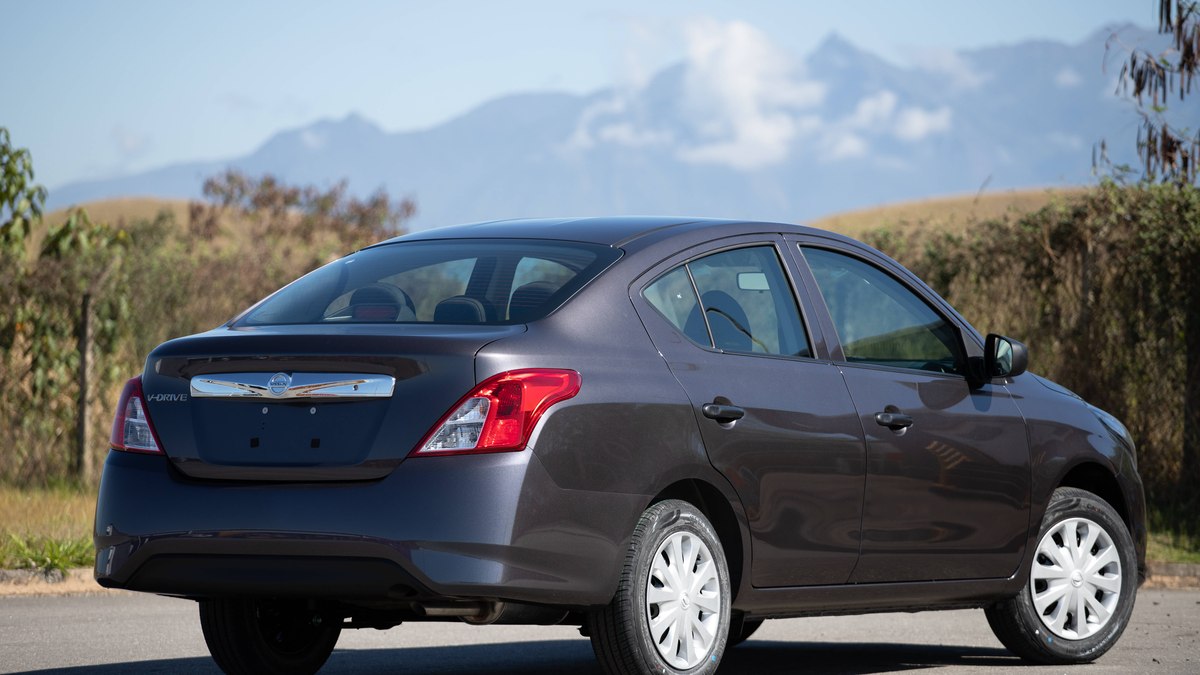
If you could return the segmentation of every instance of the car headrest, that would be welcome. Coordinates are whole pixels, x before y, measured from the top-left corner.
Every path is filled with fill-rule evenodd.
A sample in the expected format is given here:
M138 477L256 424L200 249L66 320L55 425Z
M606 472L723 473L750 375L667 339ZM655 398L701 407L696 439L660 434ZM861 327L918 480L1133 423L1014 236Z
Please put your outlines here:
M479 300L463 295L458 295L443 300L436 305L434 313L434 321L438 323L484 323L486 319L486 314L484 306Z
M349 303L354 319L364 321L416 321L415 305L406 292L395 286L383 283L371 283L358 288L352 293Z
M509 319L513 321L526 322L532 317L538 315L543 306L558 289L553 283L545 281L538 281L523 285L515 290L509 302Z

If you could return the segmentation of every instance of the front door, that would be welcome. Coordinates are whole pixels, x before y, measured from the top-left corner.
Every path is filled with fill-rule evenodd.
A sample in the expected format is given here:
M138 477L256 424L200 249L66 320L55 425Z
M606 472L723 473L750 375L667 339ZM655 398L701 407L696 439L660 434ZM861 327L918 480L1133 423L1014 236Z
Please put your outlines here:
M1023 553L1029 521L1030 459L1024 420L1004 385L988 383L972 387L966 376L966 353L960 330L919 293L866 258L824 248L804 247L802 252L825 304L844 359L839 363L867 439L867 469L861 557L850 581L856 583L1008 577L1015 572Z

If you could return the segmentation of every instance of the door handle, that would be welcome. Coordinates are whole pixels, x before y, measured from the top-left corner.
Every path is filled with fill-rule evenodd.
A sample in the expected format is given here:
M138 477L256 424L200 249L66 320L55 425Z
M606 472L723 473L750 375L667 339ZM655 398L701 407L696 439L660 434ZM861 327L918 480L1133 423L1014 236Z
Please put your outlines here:
M723 424L729 423L743 418L745 414L745 410L738 406L714 403L707 403L702 408L702 412L704 416Z
M913 425L914 419L909 415L897 412L879 412L875 414L875 420L877 424L884 426L894 431L904 429Z

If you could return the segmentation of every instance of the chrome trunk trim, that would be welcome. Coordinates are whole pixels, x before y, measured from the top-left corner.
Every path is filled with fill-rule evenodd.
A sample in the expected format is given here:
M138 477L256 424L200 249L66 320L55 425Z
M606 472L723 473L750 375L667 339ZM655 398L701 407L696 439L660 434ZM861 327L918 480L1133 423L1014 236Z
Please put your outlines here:
M194 376L191 380L190 389L192 397L207 398L248 398L285 400L296 399L338 399L383 398L390 397L394 390L395 378L387 375L354 373L258 372L224 373Z

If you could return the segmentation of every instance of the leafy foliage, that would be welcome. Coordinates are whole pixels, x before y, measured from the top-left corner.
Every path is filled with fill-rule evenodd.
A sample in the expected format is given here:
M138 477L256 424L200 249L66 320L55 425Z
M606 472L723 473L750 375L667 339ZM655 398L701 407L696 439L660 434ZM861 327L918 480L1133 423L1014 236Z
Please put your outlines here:
M9 131L0 126L0 197L0 256L24 256L26 242L34 222L40 219L46 196L45 188L35 184L31 155L27 149L12 147Z
M72 568L87 567L93 563L95 551L90 537L82 537L71 539L62 539L50 537L39 537L27 538L10 533L7 545L2 548L3 556L0 560L6 569L34 569L44 573L57 572L64 572Z

